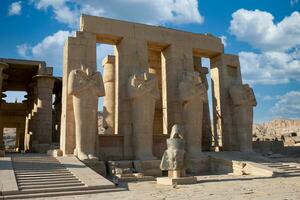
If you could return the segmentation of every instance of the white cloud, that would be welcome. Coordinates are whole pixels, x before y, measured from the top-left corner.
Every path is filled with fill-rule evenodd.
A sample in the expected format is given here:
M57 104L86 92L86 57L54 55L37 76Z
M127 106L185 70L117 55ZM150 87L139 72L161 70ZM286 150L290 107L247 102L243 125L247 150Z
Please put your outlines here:
M263 99L265 101L269 101L274 100L274 98L268 95L266 96L264 96Z
M300 91L291 91L281 96L279 96L277 97L278 101L275 104L271 111L276 117L287 118L300 118L300 100L299 102L300 96Z
M293 6L297 4L298 2L298 0L290 0L291 7L292 6Z
M227 37L222 35L221 37L220 35L220 38L225 48L227 45Z
M33 46L32 47L27 44L22 44L17 46L17 50L19 54L20 55L24 57L34 59L43 60L47 62L48 66L52 66L60 68L62 66L63 54L63 48L65 40L70 36L75 34L74 32L64 31L60 30L52 35L46 37L39 43Z
M296 11L289 16L285 17L283 20L276 24L274 22L274 16L270 13L258 10L251 11L251 10L240 9L232 14L232 18L229 29L231 33L236 36L238 40L243 41L248 43L254 47L264 50L287 50L296 47L300 45L300 13Z
M30 48L30 46L29 45L25 43L26 44L17 45L17 51L19 55L23 57L27 57L27 54L30 52L28 52Z
M163 24L168 22L181 24L182 23L203 23L203 18L199 12L198 7L198 0L157 0L153 1L143 0L129 0L125 1L115 0L106 1L102 0L33 0L34 3L37 9L45 9L51 8L53 11L56 19L61 22L68 24L72 27L77 26L79 19L79 15L82 13L99 16L109 17L113 18L145 23L152 24Z
M9 16L16 15L20 15L21 13L22 8L21 1L17 1L19 2L15 2L10 5L8 9L8 14Z
M292 80L300 81L300 62L298 53L290 54L283 52L263 52L258 54L251 52L239 52L240 59L242 74L246 82L253 84L279 84L288 83Z
M69 36L75 35L75 31L65 31L61 30L51 35L46 37L40 42L32 46L26 44L17 45L17 51L19 55L25 58L41 60L46 61L47 65L60 69L62 68L63 54L63 47L66 40ZM102 73L102 68L101 64L104 57L109 54L113 54L113 45L108 45L102 44L97 46L97 62L98 68Z

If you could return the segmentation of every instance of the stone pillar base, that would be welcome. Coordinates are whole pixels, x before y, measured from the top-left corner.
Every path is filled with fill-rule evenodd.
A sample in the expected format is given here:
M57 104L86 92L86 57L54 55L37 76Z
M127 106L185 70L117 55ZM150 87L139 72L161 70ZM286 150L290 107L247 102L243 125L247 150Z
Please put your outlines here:
M162 176L162 172L160 168L160 160L135 160L134 162L133 160L134 167L136 171L136 172L141 173L145 176L151 176L158 177Z
M158 177L157 180L157 184L164 185L179 185L196 184L197 182L197 178L193 176L189 176L191 177L182 177L176 178L162 177Z
M90 160L86 160L82 161L86 166L90 168L97 173L105 177L106 176L107 176L106 170L106 166L104 162L102 161L96 160L92 160L92 159Z

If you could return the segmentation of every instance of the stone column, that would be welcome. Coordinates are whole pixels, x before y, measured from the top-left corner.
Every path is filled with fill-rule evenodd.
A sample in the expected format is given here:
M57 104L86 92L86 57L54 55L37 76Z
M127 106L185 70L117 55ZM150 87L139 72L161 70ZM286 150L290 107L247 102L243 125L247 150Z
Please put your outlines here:
M182 107L180 101L178 97L178 88L182 73L185 71L194 71L193 58L192 49L187 47L183 44L178 43L170 46L162 52L162 87L163 109L163 117L164 129L164 133L168 133L171 132L172 126L175 124L182 124Z
M225 54L221 54L211 59L211 71L213 100L214 134L216 136L222 135L222 146L223 150L228 151L239 151L240 149L239 142L240 144L239 137L236 131L233 126L233 106L229 94L229 90L231 86L236 85L241 85L242 82L239 59L238 56Z
M115 124L115 132L124 135L124 142L123 149L124 159L133 159L133 152L132 135L133 131L132 129L133 125L131 120L131 107L129 98L128 93L128 89L127 87L129 78L133 75L136 70L148 68L148 50L147 41L143 41L132 38L123 38L121 42L116 45L116 53L115 51L116 59L116 78L115 76L116 84L116 91Z
M209 151L211 146L212 146L212 136L211 123L209 109L208 96L207 94L203 103L203 110L202 129L202 151ZM209 72L207 67L204 67L202 66L201 57L194 57L194 69L200 73L201 81L205 84L207 91L208 89L208 84L207 77L206 77Z
M105 129L105 134L117 134L114 129L115 117L115 56L109 55L103 60L102 64L104 69L103 74L103 80L104 84L105 92L103 107L103 126Z
M37 148L36 150L40 152L46 152L48 149L52 141L52 98L54 83L55 79L51 76L38 75L33 78L37 80L37 111L35 127L36 131L34 134L36 134L35 140L37 141Z

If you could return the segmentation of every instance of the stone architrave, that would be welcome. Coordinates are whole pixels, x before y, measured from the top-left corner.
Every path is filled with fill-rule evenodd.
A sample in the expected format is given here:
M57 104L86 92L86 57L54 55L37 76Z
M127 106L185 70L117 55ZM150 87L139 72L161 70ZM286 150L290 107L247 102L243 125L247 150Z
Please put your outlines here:
M133 132L133 141L135 152L135 159L142 160L151 160L155 159L152 152L153 134L153 123L154 119L155 103L160 97L159 92L158 83L155 75L145 72L140 73L136 73L129 78L128 86L128 90L129 96L131 100Z
M202 147L202 129L203 107L203 102L207 99L206 97L207 95L205 83L202 82L200 76L198 72L185 72L183 75L182 80L179 84L179 97L182 104L182 111L184 128L186 133L185 135L186 145L187 152L190 158L197 158L201 157Z
M102 77L100 72L90 73L88 69L84 70L77 69L70 72L69 77L68 89L68 93L73 96L73 106L75 119L76 147L73 153L81 160L98 159L96 156L97 125L98 98L105 95L104 87Z
M237 136L239 137L240 145L240 151L245 152L253 151L252 150L252 145L253 113L253 109L257 104L255 96L253 91L251 87L247 84L242 84L244 85L236 85L231 87L229 91L230 96L234 107L233 118L233 123L236 130Z

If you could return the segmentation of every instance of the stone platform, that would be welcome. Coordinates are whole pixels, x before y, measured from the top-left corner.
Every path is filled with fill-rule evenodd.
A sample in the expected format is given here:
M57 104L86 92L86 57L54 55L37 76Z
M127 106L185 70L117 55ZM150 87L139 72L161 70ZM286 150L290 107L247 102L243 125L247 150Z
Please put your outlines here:
M181 185L196 184L197 182L197 178L192 176L188 177L173 178L165 177L158 177L157 180L157 184L164 185L172 185L176 184L177 185Z

